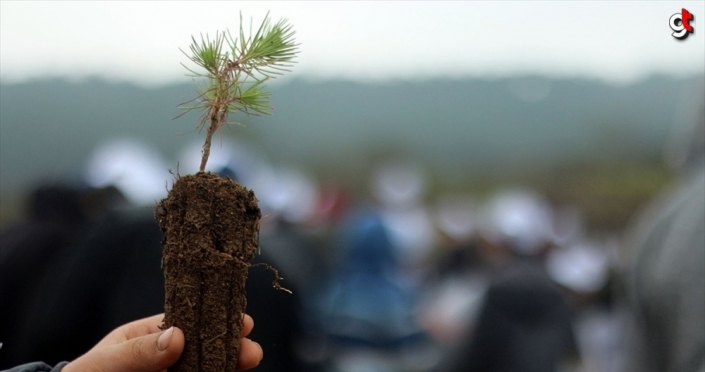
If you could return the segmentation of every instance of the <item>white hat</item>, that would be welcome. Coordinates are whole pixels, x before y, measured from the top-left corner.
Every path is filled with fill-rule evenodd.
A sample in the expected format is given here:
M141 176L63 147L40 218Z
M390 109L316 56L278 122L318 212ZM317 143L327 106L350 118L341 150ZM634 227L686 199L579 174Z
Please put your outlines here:
M595 244L587 242L581 242L569 246L563 249L557 249L551 252L546 262L547 271L554 281L563 286L571 289L577 292L587 293L596 291L602 288L607 282L609 275L609 258L606 252L602 250Z
M537 194L529 190L521 189L513 189L499 192L489 199L485 205L480 232L485 238L498 244L509 244L510 248L523 255L532 255L538 253L545 243L553 241L554 237L553 222L553 211L547 202Z
M136 205L145 205L154 204L166 196L168 182L174 179L173 175L169 174L168 167L158 152L146 144L133 139L126 138L111 140L100 146L95 150L88 163L85 174L86 182L93 187L102 187L112 185L118 188L129 201Z

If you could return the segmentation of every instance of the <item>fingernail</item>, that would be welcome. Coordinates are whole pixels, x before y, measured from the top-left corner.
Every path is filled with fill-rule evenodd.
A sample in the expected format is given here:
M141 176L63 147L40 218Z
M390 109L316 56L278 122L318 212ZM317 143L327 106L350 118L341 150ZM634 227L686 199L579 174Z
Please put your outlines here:
M174 328L175 327L170 327L170 328L163 332L158 338L157 342L157 346L158 350L163 351L167 349L168 347L173 334Z

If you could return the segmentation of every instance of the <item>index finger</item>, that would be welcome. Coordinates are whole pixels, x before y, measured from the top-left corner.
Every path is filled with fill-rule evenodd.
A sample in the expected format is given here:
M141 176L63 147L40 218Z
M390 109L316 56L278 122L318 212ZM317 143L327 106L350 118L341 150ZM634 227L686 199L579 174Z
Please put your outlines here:
M137 320L126 324L117 329L122 329L127 339L130 339L143 336L149 334L160 332L162 330L160 327L163 323L164 313Z
M95 347L101 346L112 345L124 342L131 339L149 334L156 333L162 331L159 327L162 323L165 314L162 313L125 324L117 328L104 337Z
M243 325L241 333L241 337L245 337L248 336L254 327L254 321L252 317L247 314L243 314Z

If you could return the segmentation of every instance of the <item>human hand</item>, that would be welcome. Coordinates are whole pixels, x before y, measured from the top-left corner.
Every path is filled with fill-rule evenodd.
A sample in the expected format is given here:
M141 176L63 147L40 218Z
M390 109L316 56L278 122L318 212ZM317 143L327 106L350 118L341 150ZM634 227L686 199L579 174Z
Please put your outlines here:
M61 372L157 372L164 371L178 360L183 350L185 341L183 332L178 328L174 327L161 331L159 327L162 323L164 313L132 322L119 327L110 333L85 354L64 367ZM244 370L256 367L262 359L263 355L260 345L249 339L245 338L252 330L254 326L254 320L248 315L244 315L242 338L240 344L240 354L238 360L238 369Z

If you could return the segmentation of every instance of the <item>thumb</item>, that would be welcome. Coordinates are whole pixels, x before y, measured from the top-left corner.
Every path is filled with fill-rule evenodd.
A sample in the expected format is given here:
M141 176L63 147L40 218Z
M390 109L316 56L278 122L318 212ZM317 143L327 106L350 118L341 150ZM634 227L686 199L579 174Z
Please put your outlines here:
M90 372L160 372L176 363L184 348L184 336L182 331L174 326L162 332L131 339L121 343L93 349L79 358L64 367L63 372L85 371Z

